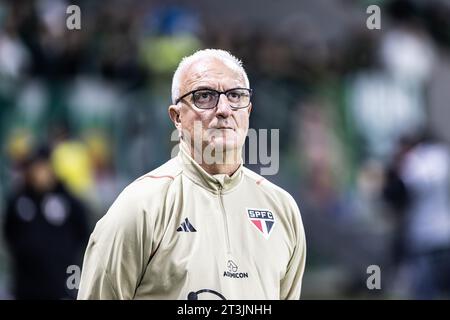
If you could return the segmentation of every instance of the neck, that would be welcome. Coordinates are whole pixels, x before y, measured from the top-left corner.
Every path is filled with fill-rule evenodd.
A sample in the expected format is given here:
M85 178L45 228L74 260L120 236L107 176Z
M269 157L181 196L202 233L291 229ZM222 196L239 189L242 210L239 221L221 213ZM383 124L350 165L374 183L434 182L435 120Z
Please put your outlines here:
M236 164L221 164L223 165L218 164L214 164L210 165L206 164L200 164L201 167L208 173L212 175L219 174L226 174L229 176L233 175L239 167L241 165L238 163Z
M201 151L194 148L185 144L186 150L189 155L210 175L221 174L226 174L229 176L233 175L242 163L242 152L237 149L229 149L225 150L219 154L213 150L209 153L204 150Z

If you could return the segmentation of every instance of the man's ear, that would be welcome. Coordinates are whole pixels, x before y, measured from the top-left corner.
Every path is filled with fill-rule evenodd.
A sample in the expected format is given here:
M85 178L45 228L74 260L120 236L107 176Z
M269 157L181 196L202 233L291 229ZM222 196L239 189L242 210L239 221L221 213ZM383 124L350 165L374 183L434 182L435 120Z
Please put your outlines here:
M177 129L181 129L180 110L179 106L177 105L170 105L168 109L169 116L172 121Z
M248 110L249 116L252 110L252 104L251 102L248 108L247 108Z

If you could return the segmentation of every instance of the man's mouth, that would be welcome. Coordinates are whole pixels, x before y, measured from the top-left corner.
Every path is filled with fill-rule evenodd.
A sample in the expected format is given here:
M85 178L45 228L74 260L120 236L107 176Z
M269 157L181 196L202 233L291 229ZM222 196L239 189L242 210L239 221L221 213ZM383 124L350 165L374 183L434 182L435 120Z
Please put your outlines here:
M234 130L234 128L225 126L220 126L222 127L215 127L211 129L226 130Z

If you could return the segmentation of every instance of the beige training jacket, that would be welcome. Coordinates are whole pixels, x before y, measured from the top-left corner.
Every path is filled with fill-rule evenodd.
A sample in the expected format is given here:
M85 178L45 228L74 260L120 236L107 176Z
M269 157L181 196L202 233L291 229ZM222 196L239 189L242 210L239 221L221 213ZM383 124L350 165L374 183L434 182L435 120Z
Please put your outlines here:
M230 177L226 175L211 175L204 171L182 147L178 156L138 179L125 188L103 218L99 220L90 238L84 259L78 299L287 299L299 299L306 255L305 235L298 206L294 200L287 192L242 166Z

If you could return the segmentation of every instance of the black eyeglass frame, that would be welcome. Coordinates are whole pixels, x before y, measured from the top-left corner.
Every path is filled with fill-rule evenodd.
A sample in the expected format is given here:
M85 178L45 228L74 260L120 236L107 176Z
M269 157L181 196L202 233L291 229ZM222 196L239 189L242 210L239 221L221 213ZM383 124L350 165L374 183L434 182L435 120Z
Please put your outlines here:
M192 98L193 104L198 108L204 110L216 108L220 99L220 95L223 94L226 96L228 92L235 90L247 90L249 93L249 102L247 106L243 107L236 108L231 105L229 106L233 109L244 109L248 107L250 105L253 92L253 90L249 88L236 87L225 91L218 91L214 89L206 88L202 88L194 90L191 91L178 98L175 102L175 104L177 104L186 97L191 94L193 95L197 92L206 90L215 92L219 95L218 96L216 103L213 107L207 108L201 108L196 105L195 102L194 98Z

